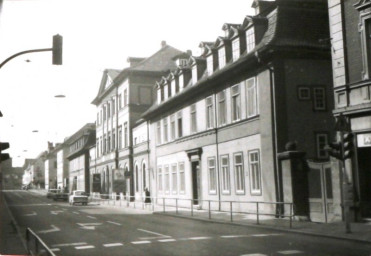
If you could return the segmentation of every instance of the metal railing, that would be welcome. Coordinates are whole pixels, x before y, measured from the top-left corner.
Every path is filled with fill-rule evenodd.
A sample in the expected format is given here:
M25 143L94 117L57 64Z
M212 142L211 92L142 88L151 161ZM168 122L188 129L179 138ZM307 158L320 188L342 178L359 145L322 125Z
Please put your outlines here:
M45 256L55 256L55 255L50 249L42 240L38 235L29 228L27 228L26 233L27 250L30 255Z
M290 202L276 202L254 201L228 201L192 199L171 198L157 197L150 197L146 199L143 195L142 197L134 196L117 195L114 193L112 194L103 194L90 196L90 200L93 202L98 202L103 205L114 205L128 207L147 209L154 211L169 212L175 212L176 215L180 214L180 210L187 212L189 211L192 218L197 211L197 214L203 213L208 219L216 218L216 213L224 213L229 215L228 218L230 222L234 222L238 214L252 216L250 219L255 221L259 225L264 217L267 217L271 219L279 218L289 220L289 225L291 229L294 216L294 204ZM196 202L198 209L195 209Z

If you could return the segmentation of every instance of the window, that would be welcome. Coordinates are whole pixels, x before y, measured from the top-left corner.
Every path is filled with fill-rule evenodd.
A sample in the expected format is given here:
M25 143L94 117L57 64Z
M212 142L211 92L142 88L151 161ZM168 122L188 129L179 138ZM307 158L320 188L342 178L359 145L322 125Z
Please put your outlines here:
M213 72L213 56L212 54L208 56L206 60L207 60L207 69L208 75L211 75Z
M103 140L101 136L100 139L100 151L102 156L104 152L103 151Z
M208 162L209 182L209 193L212 194L216 194L217 190L217 183L216 172L215 163L215 159L213 156L212 158L208 158Z
M104 105L103 110L103 119L105 122L106 118L106 105Z
M96 157L99 157L99 138L97 138L96 141L96 150L97 148L96 153Z
M147 185L146 182L146 166L144 162L142 164L142 186L143 190L145 189Z
M227 155L225 156L221 156L221 161L222 179L222 192L225 193L230 193L230 181L229 164L229 159Z
M362 53L363 63L363 78L366 79L370 79L371 75L371 36L370 38L371 32L371 22L370 15L361 15L361 20L362 26L360 26L361 30L361 40L363 55Z
M168 142L168 119L166 116L163 120L163 141L164 143Z
M109 131L107 139L107 151L110 152L111 150L111 136Z
M313 88L313 98L314 110L326 110L326 103L325 92L325 88L317 87L318 88Z
M219 68L220 69L222 69L226 64L225 48L223 47L219 49L218 52Z
M128 126L126 121L124 124L124 146L125 148L128 147Z
M120 110L122 107L122 94L119 94L118 97L118 105L120 106L118 106Z
M258 101L257 88L255 80L255 78L251 78L246 81L247 101L247 117L249 117L256 116L258 113Z
M139 172L138 167L139 166L135 165L135 188L136 192L139 192Z
M121 149L122 149L122 129L121 125L118 129L118 148Z
M161 89L160 86L157 90L157 103L160 104L162 100L161 97Z
M182 113L180 110L177 114L177 123L178 133L178 137L182 137L183 135L183 128L182 117Z
M370 96L370 90L371 86L364 86L362 87L361 88L361 93L364 101L370 101L371 97L370 99L371 94Z
M161 140L161 121L158 121L157 124L157 134L156 138L157 140L157 144L160 145L162 141Z
M124 102L124 107L128 105L128 96L127 89L124 89L124 96L123 94L124 100L123 98Z
M105 154L107 150L107 139L105 134L103 137L104 144L103 147L103 153Z
M244 175L243 162L243 158L242 153L238 153L234 154L234 168L236 183L236 194L241 194L245 192L245 184Z
M233 39L232 46L232 53L233 61L235 61L239 58L240 54L240 41L238 36L234 41Z
M191 129L191 133L193 133L197 132L197 121L196 104L194 104L190 106L190 113Z
M112 134L112 149L115 150L116 148L116 136L115 129L113 129Z
M108 103L107 106L107 119L110 118L111 114L111 110L110 103Z
M316 133L315 138L316 136L316 141L317 157L321 159L328 158L328 152L324 149L327 144L328 146L328 134L326 133Z
M179 164L179 179L180 189L180 193L185 193L185 176L184 163L182 162L180 163Z
M219 125L223 125L226 124L226 118L227 120L226 113L227 115L226 106L226 98L225 94L226 94L225 90L224 90L218 93L218 119Z
M232 121L236 121L240 120L241 116L241 104L240 89L240 85L238 84L231 87L232 103Z
M158 168L158 190L161 191L163 190L163 185L162 172L162 168L160 165Z
M100 122L102 125L103 119L103 111L101 108L100 113Z
M206 123L207 129L209 129L214 127L214 114L213 99L211 95L210 97L206 98Z
M254 195L261 195L261 178L260 163L260 159L259 150L248 151L249 161L250 170L251 180L251 194Z
M171 171L172 179L171 177L172 183L171 183L172 185L172 193L175 194L177 193L177 164L173 164L171 167Z
M298 87L298 99L301 100L310 100L310 89L307 87Z
M116 103L114 98L112 101L112 115L114 115L116 111L116 104L114 103Z
M246 35L247 53L251 52L254 49L255 45L255 41L254 28L251 28L246 31Z
M169 165L165 165L164 168L164 178L165 192L168 193L169 193L170 188L169 184L170 182L169 177L170 179L169 174Z
M170 132L171 140L174 140L176 137L176 130L175 115L171 115L170 118Z

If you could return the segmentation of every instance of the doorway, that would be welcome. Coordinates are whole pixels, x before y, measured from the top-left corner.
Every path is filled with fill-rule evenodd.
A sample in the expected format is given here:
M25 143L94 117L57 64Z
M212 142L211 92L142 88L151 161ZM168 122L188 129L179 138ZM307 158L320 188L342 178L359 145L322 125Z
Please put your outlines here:
M193 161L191 162L192 170L192 185L193 199L193 203L194 205L198 205L199 204L198 200L199 202L199 161Z
M358 148L357 152L358 164L358 173L360 200L360 209L362 218L371 218L371 159L371 147L361 147L363 148Z

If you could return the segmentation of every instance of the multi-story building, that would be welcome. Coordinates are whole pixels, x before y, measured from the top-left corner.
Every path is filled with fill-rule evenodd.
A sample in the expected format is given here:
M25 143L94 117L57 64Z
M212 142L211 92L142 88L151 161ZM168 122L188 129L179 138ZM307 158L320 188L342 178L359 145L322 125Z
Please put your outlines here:
M95 144L96 131L94 123L87 123L80 129L75 133L68 138L64 143L69 146L67 158L69 162L69 191L78 190L83 190L86 192L90 193L90 150L91 146Z
M333 112L335 117L344 116L350 125L349 131L353 132L354 136L354 154L352 158L347 160L345 164L346 170L343 177L345 191L344 196L354 215L358 219L371 217L371 113L371 1L367 0L341 1L342 0L329 0L328 2L332 52L333 84L335 104L335 108ZM338 171L338 165L335 165L335 171ZM340 141L339 135L337 140Z
M134 192L133 185L133 168L134 168L132 143L133 139L132 129L142 113L150 107L153 102L153 84L162 77L167 75L169 71L176 69L175 60L176 57L186 54L168 45L163 41L160 50L148 58L137 58L129 57L128 60L131 66L119 72L116 70L107 70L104 72L98 94L92 103L97 106L96 165L96 179L100 174L101 186L101 193L106 194L114 192L121 193L132 196Z
M44 162L46 158L47 152L48 151L44 151L37 156L33 162L33 173L34 171L33 179L33 183L35 187L40 188L45 188L45 166Z
M69 153L69 145L64 142L64 143L59 144L55 149L57 157L57 185L58 189L69 188L69 160L68 162L67 156Z
M262 1L254 1L256 16L246 16L241 24L223 24L224 35L213 42L202 42L200 45L202 52L201 56L179 61L177 70L157 82L157 102L141 116L149 122L150 154L150 165L154 170L152 194L159 197L185 199L181 203L189 206L191 198L195 205L202 206L204 200L228 201L237 201L236 209L255 209L255 205L248 205L243 202L265 201L269 202L284 201L286 191L277 154L286 151L285 146L289 141L297 143L297 150L304 151L308 159L321 160L329 159L327 153L324 149L333 128L331 109L333 104L331 86L331 65L328 26L327 5L325 1L293 0L278 0L274 2ZM213 203L211 208L229 210L229 204ZM274 207L267 206L264 210L275 213Z
M57 159L56 152L54 146L52 142L48 142L48 148L44 161L44 173L45 185L45 189L57 189Z

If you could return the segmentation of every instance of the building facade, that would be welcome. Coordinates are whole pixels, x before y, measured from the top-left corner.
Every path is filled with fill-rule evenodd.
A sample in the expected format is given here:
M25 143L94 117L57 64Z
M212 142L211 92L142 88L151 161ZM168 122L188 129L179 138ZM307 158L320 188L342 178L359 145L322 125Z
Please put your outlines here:
M48 142L48 150L45 156L44 163L44 171L45 189L57 189L57 157L56 153L55 148L52 142Z
M200 207L207 207L205 200L211 200L217 202L210 205L213 209L228 210L230 206L219 201L236 201L235 209L255 209L255 205L245 202L283 202L285 197L285 187L279 165L278 154L285 151L285 146L290 142L297 145L297 149L306 153L306 158L318 161L327 160L328 156L324 148L331 135L333 125L331 111L333 104L331 86L331 64L329 43L325 39L329 37L328 27L324 26L328 21L326 1L298 1L278 0L274 2L262 1L254 1L256 16L246 16L241 24L223 24L224 35L217 38L215 42L200 42L201 56L193 57L180 61L176 70L156 83L157 102L141 116L149 122L150 154L150 165L154 170L152 190L156 197L179 198L178 204L190 205L190 200ZM272 213L277 209L272 205L265 205L263 210Z
M69 163L67 157L69 153L69 147L66 143L62 143L57 146L55 150L57 155L57 187L62 189L65 188L69 188Z
M169 70L176 69L174 58L184 53L162 42L161 49L150 57L146 58L137 58L129 57L128 60L131 66L119 72L115 70L106 70L103 75L98 94L92 103L97 106L96 168L96 179L100 174L101 186L100 190L102 194L108 194L113 192L126 194L128 196L134 196L133 179L133 171L134 167L133 156L133 136L132 129L142 113L150 107L154 100L153 93L153 84L163 76L168 74Z
M349 129L354 135L354 156L350 159L346 160L345 165L346 171L343 177L346 192L343 198L350 204L353 215L358 220L371 217L371 164L370 160L371 156L371 49L371 1L367 0L357 0L347 1L333 0L328 2L332 50L333 85L334 89L335 108L333 113L335 117L345 116L350 126ZM332 167L335 171L339 169L339 164L336 160ZM340 141L339 136L336 140Z

